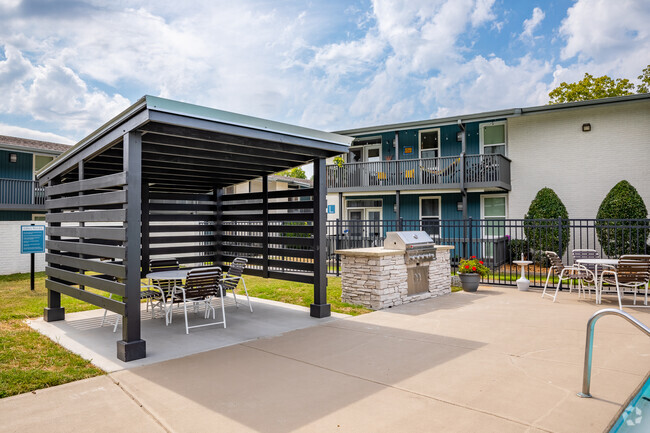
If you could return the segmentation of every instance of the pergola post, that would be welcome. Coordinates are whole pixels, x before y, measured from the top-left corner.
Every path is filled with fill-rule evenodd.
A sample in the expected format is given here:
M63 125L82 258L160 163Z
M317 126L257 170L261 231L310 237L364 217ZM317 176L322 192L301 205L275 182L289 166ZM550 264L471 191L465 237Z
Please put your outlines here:
M146 343L141 338L140 282L141 274L141 215L142 185L142 147L141 134L137 132L127 132L123 137L123 167L126 174L127 201L125 205L126 209L126 258L125 262L126 268L126 284L124 301L125 305L125 313L123 318L122 335L122 340L117 342L117 357L125 362L146 357Z
M65 318L65 309L61 305L61 293L47 288L47 307L44 308L44 321L48 322L64 320ZM60 227L62 223L56 222L48 222L50 227ZM58 184L58 178L55 178L46 185L51 186ZM50 235L49 240L60 240L60 236L56 236ZM48 246L48 253L59 253L59 251L53 251ZM60 210L50 210L51 213L60 212ZM58 267L58 265L54 265L52 266Z
M310 316L318 318L329 317L331 314L331 306L327 302L327 283L326 268L327 264L326 251L326 192L325 159L316 159L314 163L313 217L314 263L314 303L310 305Z

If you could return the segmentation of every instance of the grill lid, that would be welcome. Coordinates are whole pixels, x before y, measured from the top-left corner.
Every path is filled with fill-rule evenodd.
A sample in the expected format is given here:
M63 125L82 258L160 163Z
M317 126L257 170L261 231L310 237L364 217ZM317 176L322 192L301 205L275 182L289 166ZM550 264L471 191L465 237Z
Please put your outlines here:
M434 248L435 245L431 237L424 231L400 231L398 232L387 232L384 244L384 248L400 250L423 249L427 249Z

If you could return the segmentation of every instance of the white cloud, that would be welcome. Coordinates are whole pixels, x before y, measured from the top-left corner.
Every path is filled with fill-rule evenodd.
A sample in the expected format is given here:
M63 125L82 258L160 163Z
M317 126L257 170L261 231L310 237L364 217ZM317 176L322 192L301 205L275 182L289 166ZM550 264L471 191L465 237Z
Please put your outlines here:
M620 0L615 3L607 0L578 0L569 10L560 28L560 34L566 42L560 53L563 61L576 61L572 69L581 69L582 75L587 72L597 75L610 74L617 77L635 78L649 62L650 44L650 3L646 0Z
M22 127L0 123L0 135L12 136L17 137L65 144L74 144L75 142L69 138L49 132L44 132Z
M520 39L532 39L534 31L537 29L545 17L545 13L538 7L534 7L531 18L524 20L523 26L524 30L520 35Z

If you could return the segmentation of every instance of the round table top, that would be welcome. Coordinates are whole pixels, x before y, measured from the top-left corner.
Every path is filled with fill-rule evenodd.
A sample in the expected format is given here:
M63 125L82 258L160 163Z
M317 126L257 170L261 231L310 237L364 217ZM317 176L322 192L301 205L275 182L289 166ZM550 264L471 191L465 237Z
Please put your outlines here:
M190 269L181 269L179 270L159 271L146 274L146 279L161 280L176 280L185 279Z
M529 265L533 263L532 261L519 260L515 261L512 262L520 266L524 266Z
M607 264L612 265L617 264L619 260L617 259L595 258L588 258L586 259L577 259L576 261L577 263L598 264Z

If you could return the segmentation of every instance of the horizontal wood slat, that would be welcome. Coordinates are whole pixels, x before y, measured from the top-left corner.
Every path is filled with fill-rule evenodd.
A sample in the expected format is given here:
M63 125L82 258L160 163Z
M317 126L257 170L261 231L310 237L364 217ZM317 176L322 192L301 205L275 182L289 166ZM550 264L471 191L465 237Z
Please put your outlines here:
M56 264L78 269L82 270L95 272L112 276L118 278L126 278L126 268L122 265L94 260L73 257L69 256L53 254L48 253L45 257L46 262L50 264Z
M280 256L287 257L304 258L313 259L314 255L315 254L313 250L304 250L281 248L269 248L269 256Z
M119 227L112 228L96 227L47 227L46 233L51 236L70 236L80 238L94 238L110 240L125 241L126 239L126 229Z
M212 212L216 211L216 204L200 204L166 203L150 203L149 206L151 212L160 211L205 211L212 211Z
M285 273L273 271L269 271L269 278L279 279L280 280L291 281L310 284L314 284L314 279L313 274L309 273ZM264 277L264 272L259 269L252 269L246 268L245 274L262 277Z
M177 224L175 225L150 225L149 227L150 233L160 233L183 232L213 232L217 229L214 224L194 225Z
M269 260L269 267L274 268L282 268L294 270L309 271L313 272L314 267L313 263L305 262L301 262L281 260Z
M222 203L233 201L252 200L262 200L264 196L262 192L256 192L252 193L232 194L225 194L221 196Z
M86 191L98 189L114 187L126 185L126 172L121 172L119 173L88 179L51 186L45 188L45 192L48 197L52 196Z
M268 226L269 233L313 233L313 225L277 225L273 224ZM260 232L264 229L262 225L242 224L223 224L219 226L223 232Z
M214 196L207 194L195 194L165 193L150 193L149 198L151 201L156 200L166 200L189 201L195 201L215 203L214 200Z
M244 254L242 253L249 254L254 254L259 255L263 254L264 250L262 247L243 246L237 245L221 245L220 251L225 252L230 252Z
M46 288L88 303L121 315L125 315L125 304L122 302L104 297L88 291L83 290L48 279L45 282Z
M215 250L215 247L212 245L195 245L191 246L176 246L152 248L150 250L150 255L166 255L187 253L202 252L211 252Z
M115 294L121 296L125 296L125 284L114 281L89 275L81 274L61 269L46 266L45 269L47 276L63 280L71 283L93 288Z
M47 250L66 251L83 254L91 255L99 257L113 258L126 259L126 248L119 246L100 245L96 244L61 241L55 241L49 240L45 242Z
M313 209L314 203L313 201L281 201L279 202L269 202L268 205L270 210L294 210L309 209Z
M313 188L305 188L301 189L293 189L283 190L269 191L268 195L270 199L279 198L285 198L304 197L313 196L314 192Z
M149 219L152 222L178 222L207 221L211 221L213 218L213 214L208 215L204 215L184 214L178 213L180 214L150 214Z
M150 236L150 243L153 244L179 243L209 242L211 243L215 241L215 235L203 235L201 236Z
M72 208L84 206L97 206L113 204L121 204L126 203L127 199L126 196L127 192L124 190L95 194L46 200L46 209L53 209Z
M313 246L313 238L284 236L280 237L273 236L269 236L269 244L292 245L308 246ZM221 238L224 243L229 242L244 244L256 243L260 245L263 241L263 237L259 236L229 235L223 235Z
M99 210L76 212L52 213L46 214L46 221L51 223L52 222L122 222L126 221L126 209L120 209L118 210Z

